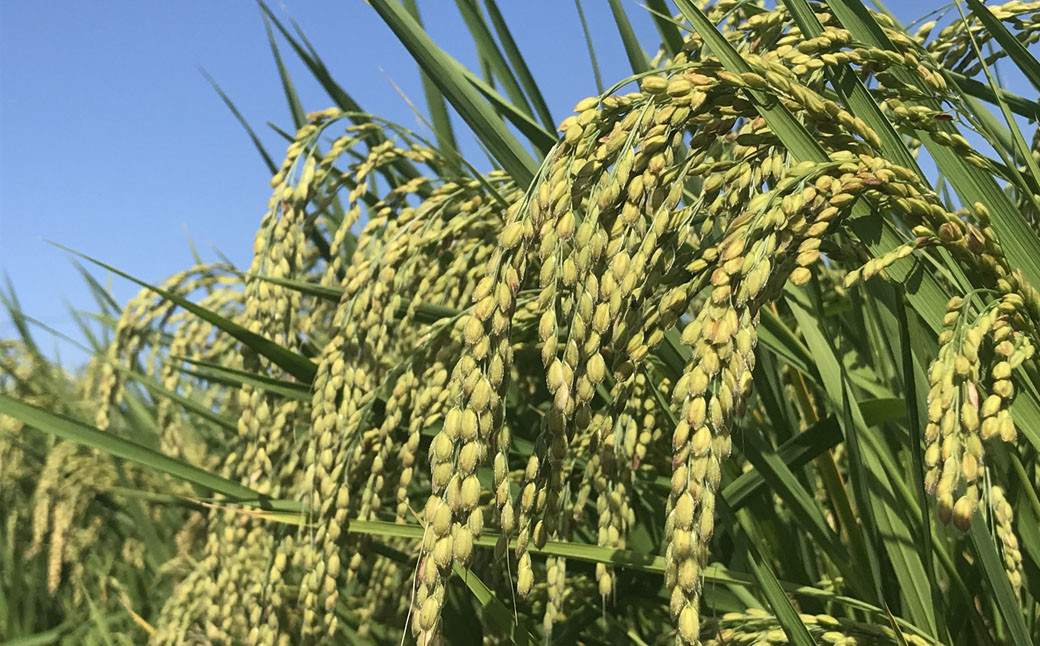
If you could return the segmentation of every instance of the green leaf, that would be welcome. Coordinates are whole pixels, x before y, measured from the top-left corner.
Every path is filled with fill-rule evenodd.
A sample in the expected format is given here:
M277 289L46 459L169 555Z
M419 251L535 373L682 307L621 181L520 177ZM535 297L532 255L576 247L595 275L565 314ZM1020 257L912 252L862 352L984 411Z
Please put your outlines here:
M120 305L106 288L100 284L94 276L90 274L82 264L73 259L72 263L87 284L102 313L115 313L120 311Z
M636 570L659 574L663 573L665 565L664 557L630 551L562 541L548 541L540 548L533 546L528 547L532 553L561 557L594 563L607 563ZM422 539L424 530L422 526L414 524L401 524L383 521L351 520L347 532L376 535L386 537ZM476 546L492 548L496 545L499 535L494 532L485 530L474 542ZM515 539L509 543L515 548Z
M599 96L605 93L604 85L600 69L597 60L594 47L586 18L582 7L581 0L575 0L575 4L585 39L590 58L595 83Z
M495 595L493 591L484 584L478 576L469 569L456 563L453 568L457 576L463 580L477 602L483 610L483 618L501 635L517 646L525 646L537 644L538 640L514 621L512 614Z
M459 70L458 64L434 43L425 32L396 0L369 0L372 6L391 29L421 67L430 77L493 156L520 186L527 186L533 178L537 165L520 143L508 130L505 125Z
M438 146L443 151L457 151L458 148L444 96L438 90L436 86L424 71L420 71L420 77ZM421 26L422 23L415 0L405 0L405 7Z
M742 434L743 452L772 491L784 502L785 506L795 519L800 529L808 533L816 545L829 556L836 566L846 574L849 579L855 578L855 574L848 570L853 563L849 554L835 532L830 528L814 500L798 481L794 474L776 453L763 450L762 440L753 433Z
M153 379L148 376L114 361L109 360L105 362L115 370L124 374L129 378L139 383L155 394L165 397L186 410L199 416L227 430L237 433L237 424L234 420L223 417L196 400L189 398L167 389Z
M533 114L522 89L494 38L477 5L474 0L455 0L460 13L469 30L481 60L487 61L490 69L495 78L501 83L511 103L517 108L533 119Z
M1035 120L1040 119L1040 105L1036 102L1012 93L1004 89L994 90L991 86L958 73L950 71L945 71L946 74L963 94L973 96L997 105L999 101L1005 102L1013 113Z
M307 42L302 33L297 29L300 38L307 46L307 51L286 29L263 0L257 0L262 12L289 43L293 50L337 106L343 111L356 114L350 118L354 124L370 123L369 120L360 115L365 113L361 106L334 80L324 64ZM405 178L410 179L418 177L420 173L408 159L396 159L392 165L393 170ZM366 134L366 140L373 146L386 141L386 137L381 133L374 132ZM397 185L394 176L381 169L381 173L393 187Z
M295 129L301 128L306 122L305 112L294 85L282 59L269 19L264 15L264 24L268 39L275 61L279 76L287 102L289 107Z
M921 536L918 552L928 578L934 616L941 617L942 599L934 593L940 589L936 580L933 559L933 541L927 494L924 488L924 460L923 456L924 436L924 419L918 403L923 400L922 394L926 395L924 372L915 357L908 314L905 307L901 303L896 308L900 331L900 341L903 382L907 395L908 418L910 431L912 470L915 484L914 488L920 510Z
M790 643L799 646L815 646L816 642L809 633L796 610L780 585L771 566L763 558L759 550L753 543L749 543L749 551L748 558L752 571L767 602L776 617L781 628L787 636ZM747 514L746 510L741 514Z
M831 416L819 421L786 442L777 449L776 456L791 470L796 470L812 461L812 459L841 442L842 437L840 428L835 417ZM766 488L768 482L758 470L751 470L742 474L727 485L722 491L722 495L732 510L738 511L747 503L748 499Z
M298 382L291 382L264 375L231 368L212 362L197 360L170 354L169 359L176 362L183 361L206 369L199 371L182 370L184 372L200 378L227 385L238 386L246 385L301 402L309 402L313 396L309 387Z
M303 383L309 384L313 382L317 367L312 361L240 326L233 322L176 294L144 282L111 266L62 245L52 242L55 246L85 259L141 286L178 305L222 330L238 340L258 354L267 358Z
M1022 72L1036 90L1040 91L1040 62L1030 54L1026 48L986 6L979 0L965 0L968 6L974 14Z
M329 286L307 281L250 273L242 273L243 278L257 279L291 289L301 294L325 300L334 303L338 303L346 291L342 288Z
M683 49L684 41L681 32L668 10L665 0L647 0L647 6L663 41L664 48L670 58L672 58Z
M215 80L204 69L200 68L200 71L204 77L210 84L246 132L257 151L260 155L270 174L273 175L278 171L278 167L273 160L252 128L235 105Z
M158 472L166 474L228 497L231 501L258 501L261 507L278 511L276 507L271 505L266 497L251 489L203 469L153 450L68 417L57 414L0 393L0 411L34 428L106 453L114 457L131 461Z
M632 70L634 74L643 74L651 69L650 62L638 41L633 28L624 9L621 4L620 0L609 0L610 8Z
M1029 631L1025 623L1022 611L1005 573L994 539L981 515L977 512L970 526L969 533L975 552L979 558L985 578L994 597L995 602L1016 646L1029 646L1032 642Z
M858 531L863 534L856 540L864 546L864 551L857 560L863 570L860 580L855 580L860 594L868 595L873 591L872 600L881 600L879 550L872 497L872 485L880 475L872 472L874 459L868 467L867 460L873 457L862 445L867 428L856 400L852 395L844 368L838 358L831 339L821 328L818 304L813 313L809 308L813 305L803 290L790 289L787 301L820 371L821 381L833 407L842 430L849 455L850 484L857 511L862 517L862 524L847 523L847 531Z
M28 322L21 309L16 293L8 275L5 273L6 292L0 288L0 302L7 311L8 315L18 332L21 339L27 350L34 354L39 355L39 350L29 330Z
M508 101L495 91L493 87L465 68L456 61L452 61L458 71L488 102L529 140L539 154L544 157L556 143L557 138L553 131L544 128L528 115Z
M55 628L27 636L13 639L2 642L0 646L47 646L58 642L70 630L72 623L67 620Z
M910 530L908 510L896 503L895 496L899 481L887 476L884 464L883 444L869 432L855 398L851 396L847 377L831 346L829 339L819 328L815 317L807 311L799 293L789 290L792 297L788 301L820 369L823 383L835 409L842 411L839 417L850 453L851 486L864 527L877 531L877 538L867 543L873 577L880 577L877 543L882 544L892 562L896 577L907 600L907 613L915 623L932 629L935 625L930 593L926 587L928 578L918 555L913 547L915 542Z
M762 344L804 375L810 378L817 379L817 374L811 354L804 344L784 322L769 307L760 309L759 339Z
M506 23L499 10L495 0L485 0L489 18L501 43L503 49L534 109L546 130L551 133L555 131L555 122L545 102L540 89L533 77Z

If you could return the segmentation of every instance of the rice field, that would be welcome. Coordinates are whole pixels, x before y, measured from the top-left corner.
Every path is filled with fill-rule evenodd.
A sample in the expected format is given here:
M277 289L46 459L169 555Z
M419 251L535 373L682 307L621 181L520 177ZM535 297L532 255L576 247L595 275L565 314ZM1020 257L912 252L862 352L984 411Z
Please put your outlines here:
M280 164L271 163L271 199L255 233L252 265L198 264L153 286L85 255L83 260L141 286L138 296L122 305L91 277L107 339L84 368L71 373L43 357L12 290L1 299L20 334L0 343L0 644L332 644L1023 645L1040 643L1040 376L1035 349L1040 333L1040 105L997 81L1013 73L1040 90L1040 2L953 3L912 28L855 0L610 2L633 75L589 88L570 114L555 122L494 0L458 0L486 70L465 70L423 31L415 0L374 0L351 11L377 11L424 73L427 127L423 134L364 112L297 30L261 3L263 13L328 93L332 107L289 103L300 115ZM657 51L640 48L626 12L648 11L661 37ZM476 138L493 165L457 153L462 126Z

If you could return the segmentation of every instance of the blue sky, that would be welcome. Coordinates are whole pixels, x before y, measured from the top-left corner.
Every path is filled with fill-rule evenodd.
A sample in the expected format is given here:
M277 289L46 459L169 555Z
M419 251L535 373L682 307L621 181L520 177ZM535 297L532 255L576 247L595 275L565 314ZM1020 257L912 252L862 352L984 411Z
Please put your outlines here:
M286 146L264 123L269 121L291 132L292 125L257 4L245 1L136 2L111 0L104 2L0 2L0 270L9 273L25 311L58 329L78 336L62 299L79 308L92 309L93 301L65 253L42 241L47 238L91 255L145 280L157 281L192 264L186 230L207 259L214 259L211 244L241 266L248 266L253 236L269 197L268 174L252 144L200 72L200 66L214 77L258 132L278 162ZM369 111L414 128L423 129L395 88L395 84L418 106L424 102L416 66L369 5L357 2L289 2L288 9L340 83ZM589 60L573 3L554 0L522 2L499 2L555 116L564 117L576 102L595 91ZM453 1L420 1L424 22L439 43L466 65L476 66L476 57ZM620 78L630 73L606 3L585 2L605 80ZM288 50L283 52L307 110L319 110L332 104ZM632 14L643 43L655 43L651 19L634 5ZM111 282L120 303L136 294L134 286L119 278ZM61 354L75 362L84 356L62 343ZM0 338L15 333L12 325L0 321ZM481 160L481 151L464 145L463 152ZM40 345L51 346L46 334L39 333ZM284 17L287 8L271 4Z
M218 248L240 266L248 266L252 238L268 199L268 173L247 137L200 72L201 66L215 78L259 133L277 162L286 145L264 122L293 130L258 6L244 0L160 2L19 2L0 0L0 271L10 275L25 311L53 327L79 337L64 305L93 310L92 298L64 252L42 241L50 238L154 283L192 264L186 231L209 261L215 258L209 247ZM369 5L355 0L347 2L290 2L273 8L298 22L337 79L365 109L423 132L423 127L393 85L398 86L416 105L424 105L417 68ZM500 6L557 121L579 100L596 91L574 3L563 0L499 0ZM420 11L434 40L469 67L476 67L474 48L451 0L419 0ZM584 4L606 84L631 73L605 0L586 0ZM286 47L283 52L307 110L327 108L330 102ZM638 2L624 1L646 50L656 49L656 30ZM939 2L921 0L894 6L902 19L936 6ZM134 286L119 278L112 280L113 293L122 304L136 293ZM77 364L85 355L62 343L61 356ZM463 152L479 162L483 153L463 142ZM14 334L13 326L0 320L0 338ZM42 346L53 344L44 332L36 334Z

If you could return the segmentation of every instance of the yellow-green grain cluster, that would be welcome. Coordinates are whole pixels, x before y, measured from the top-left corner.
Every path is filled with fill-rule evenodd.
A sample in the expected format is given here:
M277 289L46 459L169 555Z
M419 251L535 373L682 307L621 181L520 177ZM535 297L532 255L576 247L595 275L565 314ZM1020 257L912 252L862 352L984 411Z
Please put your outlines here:
M833 646L893 646L900 643L909 646L924 646L933 643L925 637L903 629L897 634L890 626L866 623L836 618L826 614L801 614L799 618L817 644ZM791 642L775 617L757 608L749 608L745 613L726 613L708 626L702 643L706 646L723 646L727 644L743 646L782 646Z

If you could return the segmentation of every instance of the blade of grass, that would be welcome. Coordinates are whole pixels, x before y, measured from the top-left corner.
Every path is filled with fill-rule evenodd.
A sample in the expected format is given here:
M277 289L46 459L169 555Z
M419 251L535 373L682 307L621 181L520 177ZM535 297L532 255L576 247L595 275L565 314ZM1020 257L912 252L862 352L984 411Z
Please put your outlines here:
M972 544L981 564L985 579L994 596L993 600L1003 618L1006 625L1016 646L1029 646L1032 642L1022 611L1005 573L992 535L981 515L976 513L969 530Z
M533 178L537 167L536 163L486 102L458 70L458 64L437 46L400 4L393 0L371 0L370 4L408 50L419 65L430 77L493 156L520 186L527 186Z
M23 314L13 285L9 276L5 273L4 277L6 285L6 291L0 288L0 301L18 332L24 345L32 354L39 355L39 349L31 334L27 321Z
M647 5L658 31L661 36L664 48L669 57L672 58L683 49L684 41L681 32L672 19L665 0L647 0Z
M107 342L100 340L83 315L78 311L65 299L64 304L69 315L73 320L82 335L87 341L93 354L99 354L103 352L107 346Z
M643 74L651 69L650 62L638 41L633 28L624 9L619 0L609 0L611 11L625 50L631 68L634 74Z
M253 278L292 289L301 294L317 298L334 303L339 303L345 291L342 287L332 287L302 280L290 279L260 274L246 273L240 273L243 278Z
M849 458L851 475L850 486L865 528L874 527L877 533L871 540L871 532L866 532L870 566L875 582L877 599L885 598L881 591L879 547L883 546L893 563L893 569L908 602L908 614L912 620L932 630L935 624L929 592L922 588L927 580L924 568L912 546L914 541L906 521L892 505L897 505L892 483L886 477L875 448L865 437L869 433L855 399L851 395L848 382L827 336L818 327L816 319L806 308L809 304L789 290L793 297L788 302L821 370L822 381L841 422L850 454Z
M895 308L899 325L903 383L907 396L908 418L911 442L911 456L915 485L914 489L920 509L921 537L918 550L928 581L934 617L942 617L942 598L934 593L939 589L935 574L933 559L932 532L927 495L924 489L924 461L923 454L924 436L921 411L918 403L924 399L922 391L927 380L922 378L924 374L914 355L909 319L905 306L900 305ZM937 628L944 631L941 622L937 622ZM937 632L932 637L940 637ZM948 641L950 635L945 636Z
M102 313L117 313L121 309L118 303L108 290L98 282L96 278L86 270L86 269L78 260L72 259L72 263L87 284Z
M230 98L223 90L213 77L204 69L200 67L199 71L210 84L233 115L246 132L272 177L278 171L278 167L273 160L252 128Z
M289 107L295 129L301 128L306 122L305 112L294 85L284 63L269 19L266 15L262 15L265 29L285 96Z
M545 102L540 89L533 77L501 13L495 0L484 0L488 15L506 55L532 105L535 112L546 130L552 133L555 129L555 122Z
M751 566L752 572L767 603L772 610L781 628L786 635L790 643L799 646L816 646L816 642L809 633L796 610L777 579L772 567L763 557L759 549L753 542L748 542L749 547L747 558ZM748 510L740 512L743 521L747 520Z
M989 9L986 5L978 0L965 0L968 6L990 34L1000 45L1008 56L1018 67L1036 90L1040 91L1040 61L1033 57L1026 48Z
M595 54L595 50L586 18L582 7L581 0L575 0L575 4L589 53L594 79L598 94L603 95L605 91L602 77L598 62Z
M743 434L743 452L771 490L781 499L790 513L794 516L801 530L807 532L812 538L814 543L844 572L847 579L852 580L861 575L849 567L853 562L848 552L828 525L815 502L798 481L794 474L780 458L778 454L763 450L762 440L752 433Z
M816 371L812 357L805 345L794 333L789 327L782 322L778 315L769 308L762 308L760 316L760 325L759 330L760 342L778 357L809 378L816 380Z
M524 135L539 154L543 156L548 153L557 140L552 128L548 129L544 128L530 116L522 111L502 96L488 83L453 59L452 63L460 74L485 98L498 113L506 118L520 133ZM449 158L459 155L454 151L450 151Z
M493 36L478 6L474 0L455 0L458 9L470 33L476 47L478 54L482 60L486 60L493 75L502 85L507 97L514 106L533 119L534 115L520 85Z
M99 636L101 641L107 646L114 646L112 635L109 629L108 625L110 621L107 616L100 611L93 599L93 595L88 592L83 595L89 610L89 615L96 629L92 632L92 636Z
M342 288L325 286L309 282L255 274L241 274L245 276L252 277L293 289L304 294L324 299L335 303L339 302L344 292ZM432 323L447 318L451 318L461 315L461 311L453 308L427 303L415 303L414 321L422 323ZM403 317L412 306L412 302L403 298L401 304L395 314L399 318Z
M856 512L863 518L861 523L846 522L846 527L851 532L859 531L861 536L856 540L864 545L862 555L866 562L860 565L867 569L869 583L873 583L876 599L882 599L879 551L881 541L872 530L875 526L870 487L866 471L861 434L868 432L860 410L848 383L846 374L829 336L825 333L820 324L822 318L817 299L810 299L806 292L789 290L791 298L787 300L787 305L794 314L801 332L821 374L821 380L832 404L849 452L850 485L856 505Z
M57 414L0 393L0 411L36 429L101 451L117 458L131 461L158 472L163 473L236 500L258 500L261 507L277 510L266 497L251 489L201 468L171 457L68 417Z
M525 646L537 644L538 640L515 622L512 614L496 596L492 590L488 588L472 570L456 563L454 567L455 574L462 579L483 611L482 615L498 633L517 646Z
M333 79L327 68L298 28L297 32L310 51L305 50L298 40L288 31L263 0L257 0L261 10L286 40L303 63L337 106L347 112L362 114L366 111ZM398 159L393 164L393 169L407 179L414 179L420 175L418 171L408 159ZM381 133L373 132L365 136L371 147L387 140ZM355 116L350 119L356 124L370 123L365 117ZM387 173L383 173L392 186L396 186L391 175Z
M171 354L168 358L172 361L182 361L206 369L202 371L196 371L182 370L187 374L224 384L237 386L246 385L302 402L307 402L311 400L312 395L309 387L301 383L286 381L264 375L231 368L211 362L192 359Z
M219 415L202 403L167 389L153 379L137 371L113 361L105 361L115 370L124 374L130 379L139 383L154 394L167 398L185 410L194 414L233 433L237 433L237 421Z
M235 338L254 351L270 360L300 381L307 384L312 383L317 367L311 360L276 344L261 336L251 332L214 312L189 301L181 296L146 283L107 264L59 244L52 242L55 246L100 266L159 295L212 324Z
M444 96L438 90L436 86L424 71L420 70L420 78L423 88L431 121L438 146L442 150L454 151L458 148ZM405 0L405 6L419 24L423 25L415 0Z
M307 116L292 79L285 65L274 34L271 27L272 16L267 13L262 13L265 29L274 58L285 96L295 128L299 130L307 121ZM325 212L326 217L337 225L343 221L344 213L337 194L329 204L332 213ZM325 258L329 259L327 242L323 237L312 232L309 236ZM394 185L389 173L384 169L380 169L380 173ZM316 145L310 153L318 159L322 158ZM271 175L278 171L275 167Z
M1002 88L996 90L990 86L977 80L952 71L946 71L945 73L963 94L981 99L995 105L1001 100L1006 103L1011 111L1016 114L1032 120L1040 120L1040 105L1036 102L1010 92Z
M0 642L0 646L48 646L61 640L71 627L71 620L68 620L57 627L31 635Z

